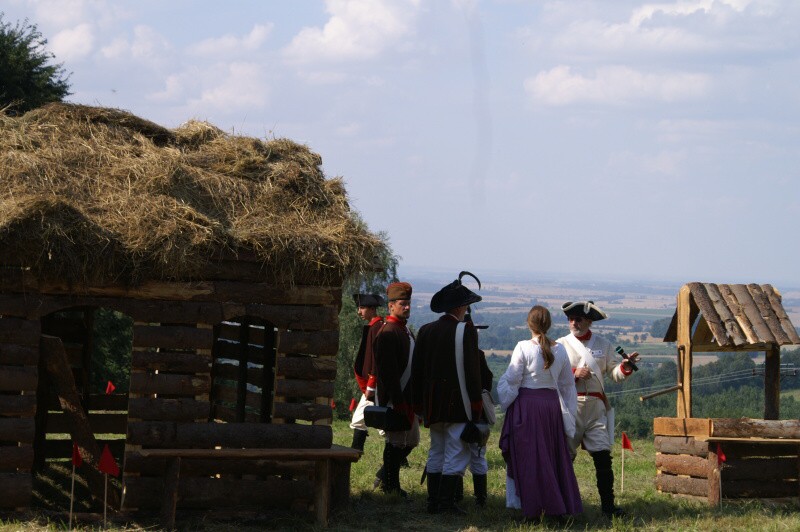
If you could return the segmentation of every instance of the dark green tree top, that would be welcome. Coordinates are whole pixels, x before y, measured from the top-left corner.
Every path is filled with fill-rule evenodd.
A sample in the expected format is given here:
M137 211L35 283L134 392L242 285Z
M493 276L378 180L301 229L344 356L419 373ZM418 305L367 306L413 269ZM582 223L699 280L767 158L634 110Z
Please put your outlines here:
M14 25L3 20L4 13L0 12L0 109L8 107L11 113L22 113L50 102L59 101L69 94L69 74L64 71L62 64L51 63L55 56L45 50L46 40L39 31L36 25L30 23L27 19Z

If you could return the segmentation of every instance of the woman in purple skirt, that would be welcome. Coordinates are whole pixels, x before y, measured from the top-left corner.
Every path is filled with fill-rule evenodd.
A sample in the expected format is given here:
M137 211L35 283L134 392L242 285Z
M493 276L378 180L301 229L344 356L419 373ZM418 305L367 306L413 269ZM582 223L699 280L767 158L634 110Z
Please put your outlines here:
M500 439L500 448L507 465L506 506L512 508L521 508L526 518L535 519L545 516L565 516L581 513L583 509L568 447L559 394L563 400L565 409L571 412L573 420L577 406L576 390L570 364L564 347L550 340L546 335L551 325L551 315L545 307L537 305L528 312L527 324L532 333L532 339L518 343L513 352L508 369L498 382L498 393L502 409L506 412Z

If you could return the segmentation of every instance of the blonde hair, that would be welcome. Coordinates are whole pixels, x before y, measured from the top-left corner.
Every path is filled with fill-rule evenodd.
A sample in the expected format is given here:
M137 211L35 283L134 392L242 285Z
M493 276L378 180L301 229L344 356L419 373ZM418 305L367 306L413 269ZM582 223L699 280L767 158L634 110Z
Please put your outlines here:
M545 362L544 366L546 370L554 363L554 356L551 349L552 341L545 335L551 326L551 316L548 309L540 305L536 305L530 309L527 318L527 324L534 337L537 337Z

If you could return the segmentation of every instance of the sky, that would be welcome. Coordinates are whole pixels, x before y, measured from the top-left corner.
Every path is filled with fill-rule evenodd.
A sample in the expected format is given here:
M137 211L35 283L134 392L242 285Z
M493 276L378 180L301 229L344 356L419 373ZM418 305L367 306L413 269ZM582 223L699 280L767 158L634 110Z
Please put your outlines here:
M262 138L290 138L321 154L326 177L343 177L352 204L374 232L386 232L403 268L482 272L501 271L559 274L580 279L660 279L680 282L751 283L800 287L798 229L800 199L800 3L795 0L669 0L655 3L629 0L312 0L294 1L262 0L0 0L5 22L28 19L48 38L48 48L71 74L72 102L123 109L171 128L191 119L206 120L228 132Z

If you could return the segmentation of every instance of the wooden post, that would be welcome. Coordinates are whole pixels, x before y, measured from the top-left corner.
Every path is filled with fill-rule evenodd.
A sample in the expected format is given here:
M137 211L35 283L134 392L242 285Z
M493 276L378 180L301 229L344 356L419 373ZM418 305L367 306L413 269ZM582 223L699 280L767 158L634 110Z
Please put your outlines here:
M175 518L177 505L181 463L181 457L173 457L168 460L164 476L164 491L162 505L162 518L165 529L170 531L175 529Z
M315 511L317 523L323 527L327 527L330 492L330 460L326 459L320 459L316 461L315 472Z
M691 396L692 356L691 329L691 293L688 285L683 285L680 290L677 299L677 330L678 358L678 381L682 384L682 388L678 390L677 401L677 418L692 418Z
M710 446L707 457L708 479L708 504L712 507L718 507L721 503L721 471L715 447Z
M775 420L779 419L780 392L780 346L776 344L770 344L770 348L765 353L765 374L764 381L765 393L764 416L764 420Z

